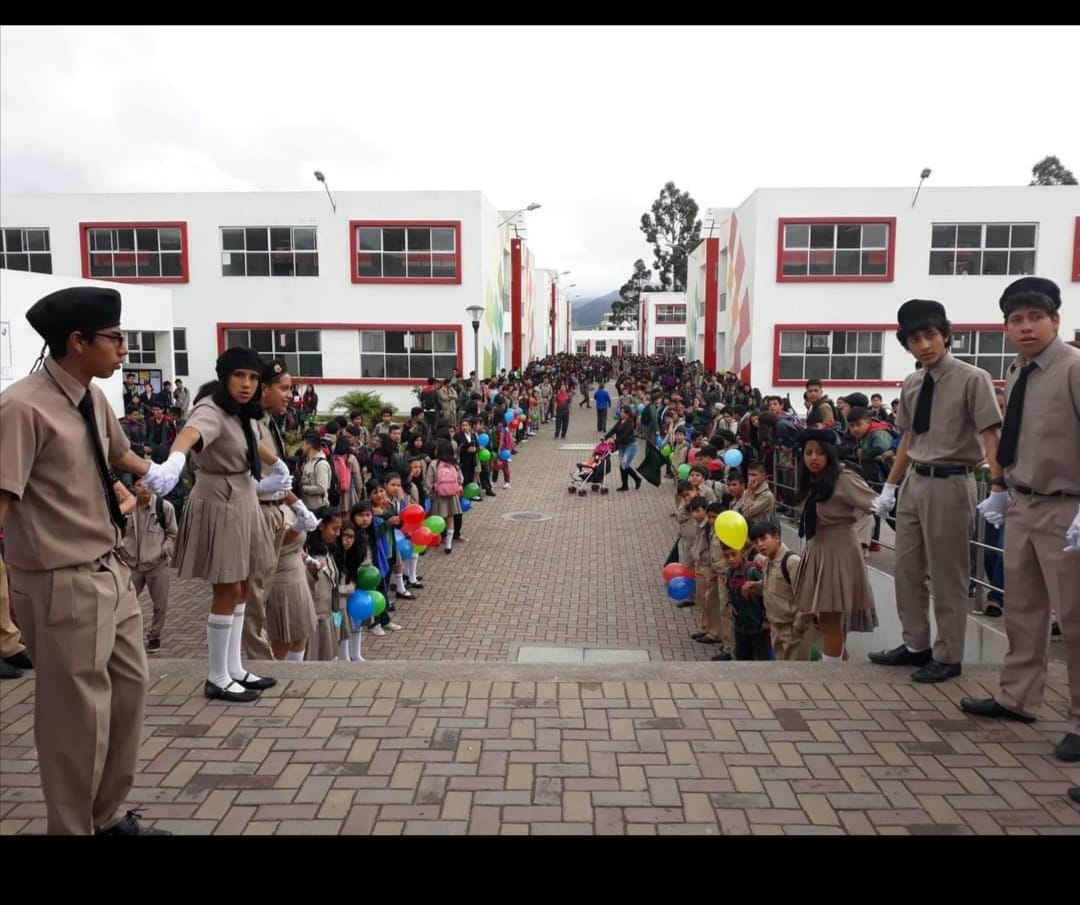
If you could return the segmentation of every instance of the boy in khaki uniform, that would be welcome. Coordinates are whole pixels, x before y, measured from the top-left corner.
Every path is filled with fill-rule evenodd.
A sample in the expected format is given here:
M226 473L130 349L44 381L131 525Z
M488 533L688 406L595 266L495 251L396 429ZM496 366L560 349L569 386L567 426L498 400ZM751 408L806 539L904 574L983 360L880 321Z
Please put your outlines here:
M171 503L149 492L138 479L134 485L137 504L134 512L128 516L119 556L131 570L132 586L137 597L145 586L149 588L153 606L153 617L146 644L148 653L156 653L161 647L161 636L166 620L170 579L169 566L175 547L178 529L175 511Z
M709 539L709 553L716 589L716 599L709 611L710 632L720 640L721 650L710 658L714 661L731 661L734 656L734 620L731 610L731 602L727 582L728 565L725 553L726 547L715 534L715 518L727 508L721 500L709 503L707 510L710 516Z
M810 622L805 614L799 614L792 589L801 563L801 557L783 543L778 526L770 521L758 521L750 526L749 539L755 544L763 564L763 592L766 615L771 628L772 643L777 660L810 660Z
M692 518L697 527L697 532L693 549L693 567L695 575L695 593L694 598L698 613L698 631L691 633L691 638L699 643L708 644L720 643L721 630L719 625L716 611L719 603L719 595L710 552L710 539L714 517L710 519L707 509L709 502L703 497L699 495L693 498L689 504Z
M121 810L134 778L142 724L147 676L141 614L128 568L116 554L124 523L109 467L142 476L162 469L133 452L103 392L91 380L110 377L124 363L127 336L120 329L121 298L117 290L91 287L61 289L37 301L25 317L46 342L51 355L35 371L0 394L0 520L5 531L11 598L36 669L34 731L50 834L164 835L164 831L142 827L134 813Z
M756 522L772 521L775 510L775 497L769 488L764 467L761 463L754 461L747 466L747 483L746 487L734 508L744 516L748 525L753 526Z

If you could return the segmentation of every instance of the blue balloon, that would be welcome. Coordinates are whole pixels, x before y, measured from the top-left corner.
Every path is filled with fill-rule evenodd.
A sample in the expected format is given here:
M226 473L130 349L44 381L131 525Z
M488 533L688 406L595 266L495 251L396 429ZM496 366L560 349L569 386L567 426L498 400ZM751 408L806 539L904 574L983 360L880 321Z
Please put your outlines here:
M353 625L357 626L368 620L374 615L375 604L369 592L364 590L355 590L348 599L346 607L349 617Z
M667 586L667 591L670 598L676 601L682 601L691 597L695 592L696 585L693 579L685 577L676 577L669 582Z
M409 559L414 555L413 545L408 538L403 537L397 541L396 548L400 558L404 560Z
M431 509L431 501L426 499L423 506L425 513L430 513Z
M459 501L459 504L461 508L463 513L470 511L472 507L472 503L466 498L462 497Z
M343 619L343 615L341 611L336 611L332 613L333 624L335 629L340 629Z
M639 403L637 406L637 410L639 414L643 413L644 412L646 407L643 403Z
M487 448L490 442L490 438L489 434L485 433L480 433L477 438L477 442L480 448Z
M742 464L743 460L742 452L733 448L726 451L723 456L724 463L729 467L736 468Z
M504 449L499 452L499 459L505 462L511 461L512 456L511 450Z
M514 418L514 411L508 410L504 415L504 422L508 424L512 422Z

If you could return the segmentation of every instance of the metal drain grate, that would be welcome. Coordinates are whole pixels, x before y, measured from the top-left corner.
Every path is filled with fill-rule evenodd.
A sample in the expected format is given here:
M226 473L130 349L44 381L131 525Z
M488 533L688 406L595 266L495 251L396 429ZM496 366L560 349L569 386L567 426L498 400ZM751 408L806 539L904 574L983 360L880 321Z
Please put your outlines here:
M539 522L552 520L553 516L545 513L532 511L516 511L503 514L501 517L506 520L521 522Z

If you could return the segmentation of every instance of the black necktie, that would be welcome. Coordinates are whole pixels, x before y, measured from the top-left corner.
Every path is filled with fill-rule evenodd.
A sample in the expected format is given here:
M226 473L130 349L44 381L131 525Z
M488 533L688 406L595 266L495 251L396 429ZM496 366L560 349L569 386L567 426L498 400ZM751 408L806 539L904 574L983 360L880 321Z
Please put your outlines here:
M1008 403L998 448L997 457L999 465L1003 468L1015 464L1022 413L1028 378L1031 372L1037 366L1035 362L1030 362L1021 368L1020 375L1013 387Z
M930 430L930 419L934 390L934 379L926 372L917 402L913 423L913 429L916 434L922 434Z
M79 404L78 409L86 424L92 439L95 460L113 522L122 533L125 526L125 520L116 497L109 475L109 471L95 420L93 402L91 394L88 389Z

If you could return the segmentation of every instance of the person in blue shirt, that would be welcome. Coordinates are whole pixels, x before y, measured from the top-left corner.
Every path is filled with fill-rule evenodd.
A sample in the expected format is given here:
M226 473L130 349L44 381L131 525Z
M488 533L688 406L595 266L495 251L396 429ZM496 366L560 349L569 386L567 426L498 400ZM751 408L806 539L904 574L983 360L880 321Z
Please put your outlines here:
M594 400L596 404L597 426L599 432L604 434L607 430L607 419L611 404L611 399L610 395L603 384L600 384L594 394Z

